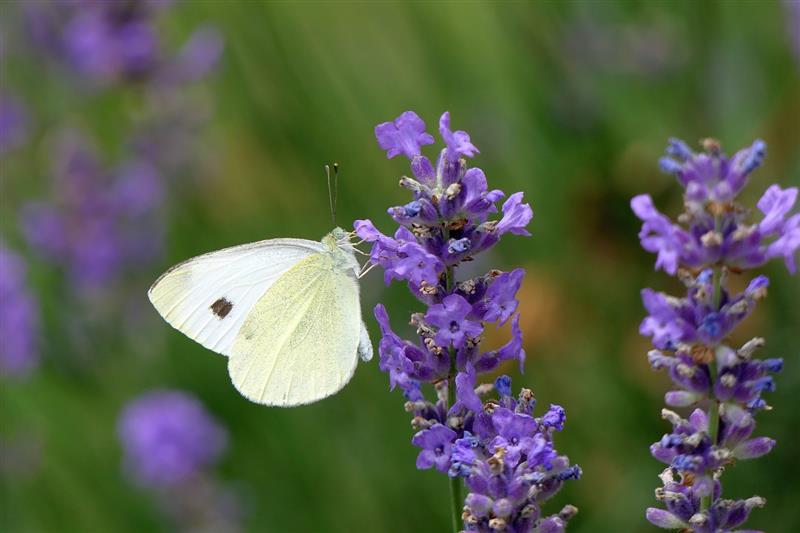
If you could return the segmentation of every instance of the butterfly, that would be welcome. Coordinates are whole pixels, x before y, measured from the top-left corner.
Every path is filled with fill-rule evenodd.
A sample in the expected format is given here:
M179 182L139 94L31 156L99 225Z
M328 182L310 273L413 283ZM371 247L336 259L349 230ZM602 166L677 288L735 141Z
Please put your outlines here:
M361 316L358 279L361 269L348 233L338 226L320 241L288 238L267 240L228 248L195 257L170 268L153 284L148 293L151 303L169 324L207 348L228 357L228 369L233 384L243 396L259 404L288 407L314 402L340 391L353 376L359 357L366 362L373 356L372 344Z

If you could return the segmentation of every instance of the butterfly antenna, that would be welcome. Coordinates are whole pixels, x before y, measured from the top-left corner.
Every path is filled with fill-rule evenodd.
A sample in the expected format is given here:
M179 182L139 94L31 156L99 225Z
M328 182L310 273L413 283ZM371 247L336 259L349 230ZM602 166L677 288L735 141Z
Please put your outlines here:
M334 173L333 202L332 200L333 208L333 213L334 225L335 223L336 214L336 210L338 203L338 178L339 166L338 162L334 162L333 167Z
M326 164L324 167L327 179L327 183L329 199L329 205L333 223L334 227L336 225L335 208L335 197L332 186L331 175L331 170L330 166ZM334 173L336 173L336 163L334 166Z

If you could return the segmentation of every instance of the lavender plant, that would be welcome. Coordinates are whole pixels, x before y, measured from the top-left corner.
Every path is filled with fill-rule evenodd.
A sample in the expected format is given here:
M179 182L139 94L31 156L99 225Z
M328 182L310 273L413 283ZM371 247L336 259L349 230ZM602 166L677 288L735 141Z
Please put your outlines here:
M649 194L635 197L631 203L634 213L644 222L639 236L644 249L657 254L656 268L678 277L687 288L686 296L676 297L646 289L641 292L648 315L640 326L640 334L651 337L655 349L647 354L652 368L667 371L676 389L665 394L665 403L672 408L694 408L686 419L670 409L664 409L661 416L672 425L672 431L651 446L652 456L668 465L660 476L664 486L656 490L656 497L667 508L648 508L646 518L657 527L703 533L738 531L753 509L763 507L767 501L758 496L737 500L722 498L721 475L737 460L755 459L769 453L776 443L771 437L753 437L756 414L769 408L761 394L776 390L772 375L781 371L783 359L758 359L754 354L766 344L763 338L755 337L739 347L731 346L728 336L767 294L768 278L755 276L743 291L736 294L729 286L729 279L776 258L783 258L790 273L796 272L795 256L800 245L800 213L788 216L797 199L798 189L771 185L756 204L764 217L757 223L750 222L750 211L735 200L753 171L761 165L766 153L765 142L758 140L729 159L722 151L718 141L705 139L702 153L695 153L683 141L671 139L660 169L675 176L684 188L684 210L676 224L656 210Z
M494 371L505 361L514 361L522 367L525 361L516 296L524 275L522 268L507 272L492 270L481 276L458 280L457 268L493 246L505 234L529 236L526 227L534 214L519 191L503 202L500 219L489 219L498 211L495 204L506 196L501 190L489 190L483 170L468 167L466 159L479 152L465 132L451 130L449 113L442 114L438 129L446 146L440 153L435 167L421 152L421 147L435 142L418 115L408 110L393 121L378 125L375 130L378 143L389 159L402 154L410 160L413 177L403 177L399 184L413 194L412 202L387 210L399 227L392 238L380 232L369 219L355 221L356 234L371 245L370 262L383 268L385 282L406 281L411 292L428 310L411 314L410 324L417 330L414 340L403 339L393 331L386 308L380 304L373 310L382 332L379 348L381 370L389 374L390 387L402 389L415 433L411 442L420 449L416 464L418 469L435 469L450 477L454 531L493 531L553 533L562 531L577 509L568 505L557 515L543 516L540 506L560 489L566 479L577 479L582 471L554 448L554 433L564 429L565 409L553 404L541 417L533 416L536 403L532 390L523 388L515 397L509 376L501 376L492 383L477 384L479 374ZM488 324L503 325L511 321L511 339L500 348L486 349L482 334ZM432 384L436 396L427 398L424 383ZM468 495L462 500L462 483L466 484Z

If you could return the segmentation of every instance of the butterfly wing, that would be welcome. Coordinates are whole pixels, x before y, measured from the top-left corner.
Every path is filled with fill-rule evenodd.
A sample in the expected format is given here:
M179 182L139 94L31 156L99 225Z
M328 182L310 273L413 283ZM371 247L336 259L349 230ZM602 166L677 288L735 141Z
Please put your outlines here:
M297 263L326 249L322 243L303 239L273 239L232 247L198 256L172 267L155 282L148 292L149 299L160 314L168 323L205 347L228 356L235 338L251 309L273 283Z
M256 304L242 326L233 345L228 364L230 376L235 387L248 399L261 404L279 406L292 406L314 402L337 392L351 379L357 363L357 354L362 335L358 288L357 282L350 271L337 266L330 253L319 253L304 259L279 278Z

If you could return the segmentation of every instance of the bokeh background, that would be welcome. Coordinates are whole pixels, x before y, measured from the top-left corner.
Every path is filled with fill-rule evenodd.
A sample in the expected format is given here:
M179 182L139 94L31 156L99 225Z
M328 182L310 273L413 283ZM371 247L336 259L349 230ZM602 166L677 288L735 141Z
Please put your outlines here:
M444 109L482 151L472 163L484 169L493 187L523 192L535 211L531 238L508 237L485 258L484 267L527 269L520 300L527 362L524 376L509 366L516 386L532 387L541 403L561 403L569 415L557 446L585 471L550 504L550 513L569 501L581 509L570 525L571 532L655 532L643 518L662 468L647 450L668 428L658 415L669 381L646 364L647 340L638 335L641 287L678 291L676 283L652 267L655 258L638 248L638 223L627 206L632 195L649 191L666 214L680 211L680 188L656 167L667 138L719 137L730 153L762 137L770 149L765 165L755 173L743 200L754 203L768 184L799 185L800 175L800 5L788 2L673 2L407 3L163 1L121 2L116 17L141 17L139 29L118 36L98 21L91 2L30 1L0 4L2 242L15 283L5 294L3 342L22 359L6 369L0 394L0 528L4 531L126 531L439 532L449 528L447 481L437 473L415 470L408 416L375 362L360 365L351 384L335 398L290 410L264 408L243 400L228 382L226 361L167 327L145 301L148 285L171 264L199 253L249 241L285 236L318 239L331 228L323 164L340 162L339 224L369 217L386 232L393 227L385 208L408 201L396 180L408 170L401 158L387 161L373 138L373 126L412 108L426 120L431 132ZM737 340L766 336L768 355L786 357L786 368L756 431L779 441L773 453L725 473L728 496L762 495L770 502L747 525L775 533L800 530L797 443L800 437L799 282L777 261L763 270L772 280L770 296L735 334ZM154 487L124 464L120 419L129 403L161 388L183 391L207 412L192 415L222 434L219 449L200 452L201 473L177 490ZM384 286L377 272L363 281L363 309L382 301L396 318L417 309L403 285Z

